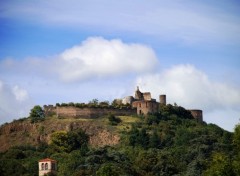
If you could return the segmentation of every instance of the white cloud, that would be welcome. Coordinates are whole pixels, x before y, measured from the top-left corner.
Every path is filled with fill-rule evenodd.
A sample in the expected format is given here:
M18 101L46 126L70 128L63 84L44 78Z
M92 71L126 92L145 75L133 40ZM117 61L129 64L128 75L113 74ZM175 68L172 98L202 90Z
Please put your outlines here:
M32 104L27 92L27 91L21 88L17 85L12 88L4 83L4 82L0 80L0 124L11 121L11 120L26 116L28 116L30 108L32 107Z
M100 37L92 37L85 40L82 44L66 50L55 60L57 70L55 70L63 80L68 81L83 80L91 78L121 75L141 73L148 72L154 69L158 63L157 58L153 50L149 47L139 44L128 44L124 43L120 40L115 39L113 40L107 40Z
M29 98L27 91L21 88L17 85L15 85L12 90L13 94L14 94L17 101L22 102L28 100L26 99L30 99Z
M41 77L63 80L61 81L71 82L88 80L96 78L102 78L127 75L134 75L148 72L157 68L158 64L158 60L155 53L152 48L145 45L134 43L125 43L118 39L107 40L101 37L90 37L80 44L66 50L58 55L46 58L28 58L24 60L18 61L11 59L7 59L0 62L0 73L17 76L20 75L22 80L25 77L32 77L32 79Z
M152 92L156 98L160 93L167 94L168 102L172 103L176 102L178 104L183 106L187 108L200 108L209 111L216 109L229 108L240 109L239 105L240 103L240 93L239 89L233 87L233 86L222 83L214 82L211 81L206 74L191 65L178 65L161 73L157 74L142 76L137 79L136 84L141 86L144 90L148 90Z

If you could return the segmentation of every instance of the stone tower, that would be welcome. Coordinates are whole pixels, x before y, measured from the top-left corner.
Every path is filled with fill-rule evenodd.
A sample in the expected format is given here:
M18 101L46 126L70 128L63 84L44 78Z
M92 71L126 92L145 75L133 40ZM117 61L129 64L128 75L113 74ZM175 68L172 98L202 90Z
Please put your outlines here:
M165 105L166 105L166 95L160 95L159 98L160 104Z
M135 99L138 100L142 100L143 98L143 94L144 93L140 92L138 85L137 88L137 90L135 92Z

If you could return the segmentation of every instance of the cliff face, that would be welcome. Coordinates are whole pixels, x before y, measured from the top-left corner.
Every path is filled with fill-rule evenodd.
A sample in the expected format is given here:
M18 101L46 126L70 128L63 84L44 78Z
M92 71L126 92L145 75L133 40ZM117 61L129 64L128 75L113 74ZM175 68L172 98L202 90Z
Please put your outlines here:
M0 151L4 151L13 146L20 145L31 145L36 146L42 142L49 143L52 132L63 130L68 131L74 130L80 128L84 130L88 134L90 138L89 142L91 146L95 147L107 145L115 145L119 143L120 138L117 134L111 131L107 126L103 124L98 121L88 121L72 119L73 120L65 119L46 119L45 121L33 124L27 120L21 121L17 121L7 124L0 126Z

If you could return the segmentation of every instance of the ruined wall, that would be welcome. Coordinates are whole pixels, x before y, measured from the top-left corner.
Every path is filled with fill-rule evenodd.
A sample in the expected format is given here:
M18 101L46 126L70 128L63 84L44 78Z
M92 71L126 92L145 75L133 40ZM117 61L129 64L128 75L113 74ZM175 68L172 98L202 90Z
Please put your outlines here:
M132 115L137 113L136 109L129 109L125 108L121 109L107 108L87 108L89 107L84 108L80 108L68 106L69 107L58 107L56 108L56 112L58 117L65 117L82 118L97 118L106 115L110 114L117 115Z
M143 96L144 100L151 101L151 93L150 92L146 92L142 94L144 95Z
M203 119L202 110L194 109L190 110L189 110L194 118L199 122L203 122Z
M158 112L159 108L159 103L158 103L154 101L135 101L132 103L132 107L138 108L137 109L137 114L140 114L138 115L142 114L147 115L149 113L154 113Z
M44 111L46 116L53 115L51 114L56 114L56 107L52 105L44 105L43 108Z
M122 103L126 105L127 104L132 104L132 103L134 100L133 96L126 96L128 97L124 97L122 100Z

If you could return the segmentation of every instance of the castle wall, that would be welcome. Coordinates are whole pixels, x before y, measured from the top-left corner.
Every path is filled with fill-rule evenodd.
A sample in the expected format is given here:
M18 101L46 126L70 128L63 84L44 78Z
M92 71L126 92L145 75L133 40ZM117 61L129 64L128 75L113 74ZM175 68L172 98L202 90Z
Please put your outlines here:
M56 113L56 107L52 105L44 105L43 108L46 116L50 115L54 113Z
M57 107L57 113L58 117L65 117L82 118L97 118L106 115L110 114L122 116L120 115L132 115L137 113L136 109L129 109L125 108L121 109L107 108L87 108L89 107L84 108L80 108L68 106L69 107Z
M138 108L137 109L137 114L140 114L138 115L142 114L147 115L149 113L154 113L158 112L159 108L159 103L158 103L154 101L135 101L132 103L132 107Z
M144 100L151 101L151 93L150 92L146 92L142 94L144 95L143 96Z
M199 122L203 122L203 119L202 110L195 109L193 110L189 110L194 118Z

